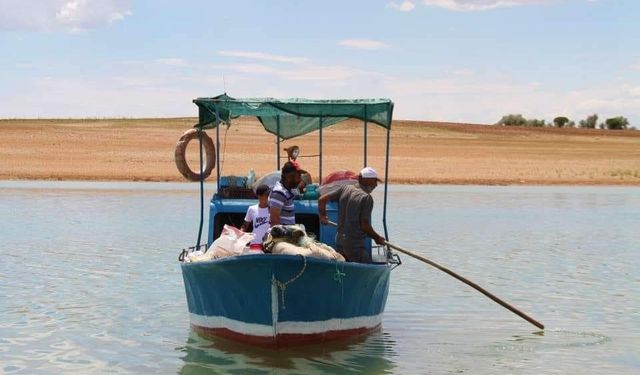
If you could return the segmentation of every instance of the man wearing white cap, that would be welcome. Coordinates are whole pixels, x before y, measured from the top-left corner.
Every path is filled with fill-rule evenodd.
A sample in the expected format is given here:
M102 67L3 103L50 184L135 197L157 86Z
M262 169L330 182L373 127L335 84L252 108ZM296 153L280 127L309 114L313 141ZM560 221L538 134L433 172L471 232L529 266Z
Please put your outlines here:
M328 201L338 201L339 207L338 224L336 238L336 250L344 256L347 261L365 263L371 263L371 255L365 248L365 239L367 235L380 245L385 244L385 239L374 230L370 223L370 219L373 206L373 199L370 194L375 188L380 180L377 173L373 168L365 167L360 172L358 176L358 183L353 185L344 185L334 192L321 196L318 203L320 222L324 224L330 223L326 214L326 205Z

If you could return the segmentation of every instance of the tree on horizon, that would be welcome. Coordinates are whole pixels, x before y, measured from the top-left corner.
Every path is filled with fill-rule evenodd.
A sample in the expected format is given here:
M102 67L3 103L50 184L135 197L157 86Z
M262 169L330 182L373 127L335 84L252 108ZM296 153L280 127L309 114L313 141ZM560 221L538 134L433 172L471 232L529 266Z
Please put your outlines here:
M565 127L570 121L569 118L568 118L564 116L559 116L553 119L553 123L556 127L561 128Z
M580 120L579 124L581 129L582 128L586 128L595 129L597 125L598 115L594 114L589 116L584 120Z
M627 118L623 116L619 116L615 117L606 119L605 124L607 129L614 130L623 130L628 128L629 124L629 122Z
M524 126L527 124L527 120L520 114L510 114L503 116L496 124L496 125L501 126Z

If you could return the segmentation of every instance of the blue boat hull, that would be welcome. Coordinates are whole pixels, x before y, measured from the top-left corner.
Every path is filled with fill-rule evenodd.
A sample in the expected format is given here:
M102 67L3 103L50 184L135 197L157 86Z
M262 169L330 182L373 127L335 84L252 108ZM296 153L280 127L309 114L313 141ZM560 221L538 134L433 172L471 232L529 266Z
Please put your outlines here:
M299 256L260 254L233 257L207 262L181 263L191 323L196 332L206 335L221 336L253 344L279 346L313 343L365 333L380 327L389 288L390 267L386 265L347 263Z

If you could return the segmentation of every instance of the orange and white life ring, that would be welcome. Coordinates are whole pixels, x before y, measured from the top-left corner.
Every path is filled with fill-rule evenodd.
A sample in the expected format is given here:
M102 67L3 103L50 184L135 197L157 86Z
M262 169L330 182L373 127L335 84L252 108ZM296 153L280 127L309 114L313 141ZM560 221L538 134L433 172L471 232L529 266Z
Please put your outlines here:
M181 174L187 179L191 181L200 181L200 174L193 171L188 165L186 158L186 153L187 147L190 141L198 138L198 129L191 129L186 131L178 141L175 148L175 159L176 165ZM215 147L211 138L202 130L202 139L204 155L203 159L204 163L203 174L205 180L210 174L215 166L216 158Z

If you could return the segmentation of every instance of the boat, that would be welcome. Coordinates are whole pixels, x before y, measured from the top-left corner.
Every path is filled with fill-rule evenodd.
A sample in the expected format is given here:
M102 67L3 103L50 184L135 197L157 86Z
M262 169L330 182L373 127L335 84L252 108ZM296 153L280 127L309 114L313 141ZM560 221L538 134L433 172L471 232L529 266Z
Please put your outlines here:
M248 344L276 347L318 343L365 334L380 328L389 290L391 270L401 264L399 256L388 248L374 245L367 238L366 249L372 252L374 263L366 264L343 262L298 255L266 254L250 254L198 262L187 262L189 254L195 251L206 251L220 234L226 223L241 223L249 206L256 203L255 196L242 178L220 175L220 127L241 116L256 116L265 130L275 136L276 149L275 162L277 169L281 168L280 142L318 131L319 147L319 175L316 181L322 181L322 154L323 129L350 119L362 119L364 146L363 166L367 166L367 143L368 127L372 124L386 128L386 153L382 223L386 240L388 236L386 223L390 132L394 102L387 99L322 100L257 98L238 99L223 95L193 99L199 111L198 123L189 131L189 139L200 139L200 173L185 173L185 177L197 175L200 183L200 224L196 245L183 249L179 257L183 277L191 328L201 336L223 337ZM307 231L315 234L320 242L335 248L336 227L320 224L317 195L306 195L295 201L296 223L302 223ZM216 190L209 202L208 241L202 242L204 212L205 208L204 190L205 170L216 170ZM326 211L330 220L337 221L338 203L329 202ZM300 150L296 147L287 149L289 159L295 159ZM215 130L215 147L207 134L206 130ZM187 163L176 149L176 162ZM351 121L348 126L361 126ZM186 145L182 144L180 149L183 153Z

